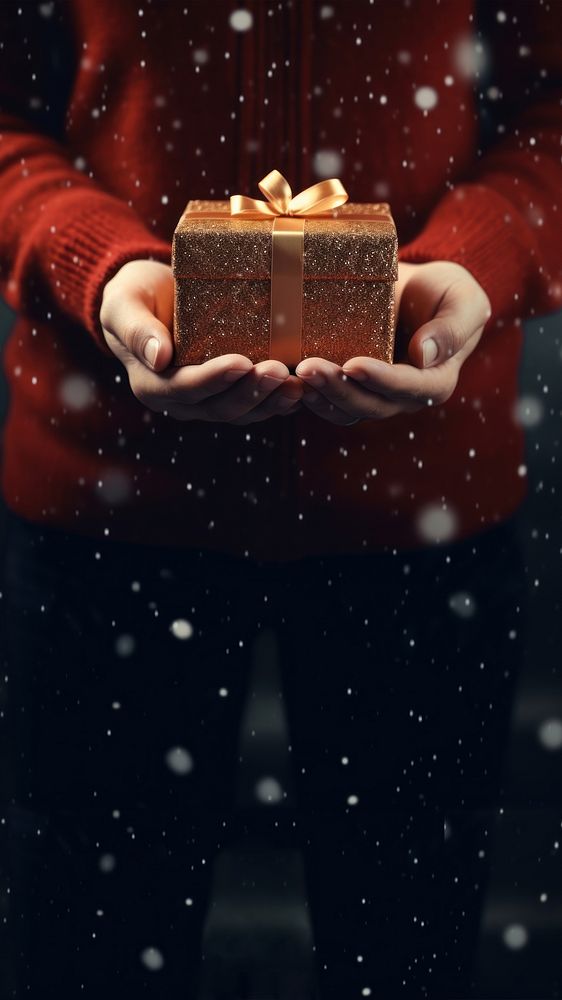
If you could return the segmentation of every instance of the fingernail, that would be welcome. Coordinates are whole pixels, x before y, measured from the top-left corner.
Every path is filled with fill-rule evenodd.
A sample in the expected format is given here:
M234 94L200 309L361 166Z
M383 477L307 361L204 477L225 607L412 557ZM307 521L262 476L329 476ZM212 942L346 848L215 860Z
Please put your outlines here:
M260 378L259 383L260 388L272 390L282 384L286 380L283 378L277 378L271 375L265 374Z
M326 380L324 376L316 369L305 373L300 373L297 368L295 373L308 382L307 383L315 386L320 387L326 384Z
M422 353L423 351L423 364L425 368L432 363L437 358L438 352L438 346L435 340L430 337L423 342Z
M349 377L356 381L361 382L367 381L368 377L367 373L361 370L348 369L343 366L342 371Z
M229 369L222 374L222 378L225 382L229 383L233 382L237 380L247 373L248 370L244 369Z
M151 367L154 367L155 362L158 352L159 346L159 342L155 337L149 338L144 347L144 357Z

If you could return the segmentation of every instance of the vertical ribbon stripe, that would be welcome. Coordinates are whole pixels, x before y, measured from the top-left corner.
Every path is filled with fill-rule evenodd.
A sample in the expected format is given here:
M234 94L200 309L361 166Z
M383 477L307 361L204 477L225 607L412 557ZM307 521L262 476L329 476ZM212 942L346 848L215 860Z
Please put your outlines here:
M289 367L295 367L301 360L303 283L304 243L304 220L293 217L279 216L274 219L272 237L270 327L269 357L280 361Z

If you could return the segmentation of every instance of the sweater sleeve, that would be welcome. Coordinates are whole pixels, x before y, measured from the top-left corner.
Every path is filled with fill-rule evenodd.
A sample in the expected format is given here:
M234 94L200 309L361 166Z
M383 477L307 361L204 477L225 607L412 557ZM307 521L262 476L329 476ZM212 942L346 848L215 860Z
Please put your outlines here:
M42 320L59 311L84 328L104 354L114 357L104 339L98 317L104 285L127 260L149 258L170 263L171 246L149 230L128 203L99 187L80 167L64 140L64 127L73 44L71 27L65 22L71 4L17 4L4 0L0 33L0 293L14 310Z
M488 55L489 69L485 86L477 79L478 99L484 104L493 101L495 136L476 162L469 176L458 179L434 208L420 233L400 251L400 259L414 263L440 259L458 262L473 274L491 299L493 315L525 317L550 312L562 306L562 276L560 246L562 173L560 155L560 136L562 132L562 75L558 43L562 32L562 5L517 0L505 3L499 15L493 5L494 25L490 24L484 50Z

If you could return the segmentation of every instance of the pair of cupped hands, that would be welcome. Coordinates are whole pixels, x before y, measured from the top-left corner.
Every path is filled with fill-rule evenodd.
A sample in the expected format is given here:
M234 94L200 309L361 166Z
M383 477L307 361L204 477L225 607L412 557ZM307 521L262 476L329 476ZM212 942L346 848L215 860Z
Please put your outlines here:
M201 420L245 425L306 408L331 423L345 427L363 419L380 419L446 402L456 388L461 366L477 345L491 312L489 298L473 276L458 263L440 261L418 264L400 263L396 292L396 343L394 364L366 357L352 357L341 366L319 357L309 357L299 363L294 374L280 361L268 360L255 364L241 354L226 354L197 365L172 367L173 277L169 265L149 260L134 260L125 264L104 287L99 319L107 345L127 370L131 391L142 404L156 412L164 412L178 420Z

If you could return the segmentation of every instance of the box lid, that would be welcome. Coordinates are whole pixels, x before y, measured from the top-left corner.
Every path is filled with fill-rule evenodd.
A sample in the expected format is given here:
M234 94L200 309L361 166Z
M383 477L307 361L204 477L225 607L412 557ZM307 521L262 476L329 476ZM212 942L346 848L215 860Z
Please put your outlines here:
M273 218L249 219L230 215L230 201L190 200L175 229L172 246L172 267L175 278L270 280ZM398 244L395 226L388 203L347 203L323 217L304 217L304 280L316 279L396 281L398 274ZM216 212L217 218L202 218L204 212ZM363 215L365 220L350 217Z

